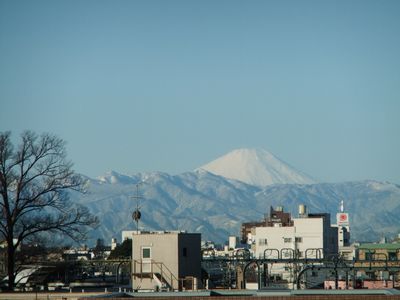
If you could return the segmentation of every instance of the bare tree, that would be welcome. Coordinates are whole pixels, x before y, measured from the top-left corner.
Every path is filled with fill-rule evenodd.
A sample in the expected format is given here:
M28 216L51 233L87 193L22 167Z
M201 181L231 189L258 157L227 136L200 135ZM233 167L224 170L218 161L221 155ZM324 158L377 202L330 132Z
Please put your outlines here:
M11 141L11 132L0 132L0 192L1 198L0 207L2 211L0 222L0 236L6 241L7 248L8 287L11 291L15 287L16 265L16 251L22 242L44 234L54 234L59 233L64 234L75 240L81 240L85 238L87 226L95 226L98 222L97 218L90 214L87 208L70 204L69 195L70 190L83 191L83 179L72 170L72 163L66 160L65 141L51 134L43 134L39 136L29 130L21 134L21 142L15 149Z

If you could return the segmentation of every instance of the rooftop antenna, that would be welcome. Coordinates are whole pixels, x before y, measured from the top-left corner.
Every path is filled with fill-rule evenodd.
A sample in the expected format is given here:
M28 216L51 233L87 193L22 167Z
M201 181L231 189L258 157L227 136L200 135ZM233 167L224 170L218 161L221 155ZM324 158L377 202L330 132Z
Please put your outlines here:
M345 201L341 200L340 205L340 212L343 213L344 211L344 202Z
M143 183L141 182L140 182L136 184L136 195L131 197L136 200L136 208L133 213L132 216L133 219L136 223L136 234L140 233L139 232L139 221L141 217L140 207L139 205L140 199L143 199L143 197L139 195L139 185Z

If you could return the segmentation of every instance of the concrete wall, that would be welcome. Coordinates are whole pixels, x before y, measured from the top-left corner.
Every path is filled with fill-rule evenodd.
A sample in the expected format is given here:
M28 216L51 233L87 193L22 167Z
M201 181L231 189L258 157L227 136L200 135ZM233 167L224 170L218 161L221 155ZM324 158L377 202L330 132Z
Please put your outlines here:
M256 257L260 258L264 258L264 250L273 248L279 250L283 248L294 248L295 232L295 227L256 227L254 231L255 247L253 247ZM276 252L267 251L266 253L267 257L276 258ZM291 239L290 243L287 239Z
M160 271L157 264L150 264L150 262L158 262L163 263L176 278L179 278L178 271L178 234L174 233L157 234L155 233L143 233L141 234L133 235L132 243L132 257L133 261L141 261L143 262L142 266L145 272L139 277L134 277L132 281L134 289L154 289L159 283L152 277L146 277L152 275L149 270L155 273L159 273ZM150 248L151 254L150 260L142 258L143 248ZM174 283L174 288L178 289L178 283Z
M301 257L305 257L307 249L318 248L324 248L324 222L323 218L299 218L294 220L294 225L296 229L296 236L302 239L302 242L297 243L297 249L302 253ZM307 257L316 257L316 251L307 251Z
M182 283L179 283L175 280L183 279L188 276L195 277L194 283L199 287L201 282L201 235L193 233L171 232L157 232L153 233L143 233L133 235L132 257L134 261L142 261L142 267L146 269L141 276L133 276L133 289L153 289L158 285L157 279L151 277L152 273L161 273L160 267L162 262L163 277L170 283L171 281L170 271L173 276L173 289L178 289ZM149 248L151 253L151 257L146 259L142 257L144 248Z
M183 278L187 276L195 276L200 282L201 278L201 235L194 233L188 233L179 235L178 242L178 249L179 273L179 278Z
M295 225L291 227L256 227L253 231L256 245L252 248L255 252L256 257L263 257L265 249L269 249L274 248L280 250L284 248L289 248L296 249L301 252L301 257L305 257L306 251L307 249L318 248L324 249L326 253L337 253L337 229L327 226L325 218L300 218L296 219L293 219ZM309 250L306 255L311 258L316 256L317 253ZM272 254L275 256L275 252L269 252Z

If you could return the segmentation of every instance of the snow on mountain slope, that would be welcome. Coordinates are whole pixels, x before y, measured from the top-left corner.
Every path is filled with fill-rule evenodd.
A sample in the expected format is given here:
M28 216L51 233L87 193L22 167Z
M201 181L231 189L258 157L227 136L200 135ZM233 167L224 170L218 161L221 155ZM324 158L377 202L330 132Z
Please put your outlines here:
M220 176L232 179L239 180L248 184L259 186L266 186L274 184L310 184L315 182L311 177L295 169L276 157L271 153L262 149L238 149L232 151L225 155L199 168Z
M102 176L99 176L97 179L102 183L113 183L111 184L120 183L124 183L126 184L133 183L136 181L130 176L117 173L119 172L114 171L110 171L108 172Z
M90 240L94 241L100 237L108 240L112 237L119 237L122 230L131 230L136 228L131 216L137 202L131 197L136 193L136 183L140 183L140 194L143 198L140 202L142 217L139 223L140 230L186 230L190 232L202 232L203 238L221 242L233 231L236 235L241 223L251 219L256 215L257 219L262 216L262 212L256 212L250 203L255 203L254 193L261 189L241 182L231 180L203 171L199 171L173 176L166 173L139 173L130 177L133 181L128 185L125 180L111 180L117 178L121 178L120 174L113 172L100 177L96 180L90 179L86 185L88 192L84 194L75 193L71 196L75 201L88 207L90 211L99 217L101 225L90 233ZM230 208L226 209L227 204Z
M313 179L291 167L265 150L238 149L194 171L176 175L159 172L125 175L112 171L95 179L86 178L85 194L71 192L71 198L74 202L87 206L92 213L98 216L101 222L100 226L89 233L91 245L98 238L109 240L113 237L119 237L122 230L134 229L135 225L131 216L137 204L133 197L136 193L136 184L140 183L140 204L142 215L139 225L139 230L186 230L190 232L200 232L203 239L224 242L229 235L238 235L241 223L260 220L271 206L283 206L296 217L298 204L306 204L310 212L327 212L331 214L333 222L338 209L339 201L345 200L346 211L350 214L352 239L374 241L384 234L391 236L398 233L400 222L398 216L400 212L400 186L386 182L368 181L313 184Z
M261 188L213 174L203 170L176 175L170 175L166 173L140 173L127 177L116 172L110 173L96 180L89 178L86 185L87 193L72 193L71 198L74 202L87 206L91 212L99 217L101 225L90 232L90 244L94 244L97 238L102 238L108 241L113 237L119 238L122 230L132 230L136 227L131 216L136 206L136 201L132 197L136 192L136 183L140 183L140 195L144 197L140 202L142 217L139 224L140 230L186 230L190 232L201 232L203 240L211 240L223 243L229 235L239 235L241 222L260 221L271 206L281 205L295 217L299 204L306 204L310 213L329 212L333 222L339 207L340 200L345 200L346 211L350 214L352 240L378 240L383 235L392 236L398 233L400 222L398 216L400 212L400 186L386 182L368 181L337 183L307 184L289 184L271 185Z

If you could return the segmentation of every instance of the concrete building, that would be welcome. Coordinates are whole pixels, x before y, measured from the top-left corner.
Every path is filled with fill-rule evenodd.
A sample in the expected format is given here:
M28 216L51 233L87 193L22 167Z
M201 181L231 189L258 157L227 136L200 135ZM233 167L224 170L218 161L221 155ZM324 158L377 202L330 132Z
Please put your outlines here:
M126 230L121 232L121 243L128 239L132 239L133 234L140 233L140 231L137 232L135 229L135 231L131 230Z
M399 270L400 264L400 243L393 242L395 243L370 243L360 244L356 251L356 258L357 262L355 264L356 267L366 267L365 271L360 271L360 276L364 278L363 287L370 281L391 281L391 286L386 284L382 287L400 287L400 271L387 271L390 269ZM379 267L383 268L380 270L369 269L370 266Z
M117 239L116 238L112 238L111 241L111 251L115 250L115 249L118 245Z
M336 218L337 220L336 227L338 227L338 243L339 249L343 247L347 247L350 246L350 225L349 214L345 212L344 207L344 202L342 199L340 206L340 212L337 213Z
M282 206L278 206L275 210L271 205L269 217L266 213L264 220L261 221L242 223L241 228L241 243L246 244L244 243L252 244L253 242L252 229L256 227L272 227L275 223L279 223L280 227L293 226L291 218L290 213L285 213Z
M238 240L236 236L229 236L228 243L228 248L229 250L233 250L237 248L236 247Z
M252 228L248 240L253 241L251 246L255 257L260 258L275 258L288 259L296 257L299 258L323 258L333 254L338 255L338 238L337 227L331 226L330 218L330 214L326 213L307 213L305 205L299 207L299 218L292 218L290 214L283 212L282 206L275 209L271 208L270 216L265 218L265 226L257 226ZM286 288L292 288L295 279L298 266L293 264L279 263L269 265L268 274L271 282L280 283L275 287Z
M160 231L162 232L142 232L132 235L132 281L133 289L156 290L195 290L201 287L201 235L197 233L189 233L177 231L169 232Z
M311 214L303 213L297 218L291 218L289 213L289 218L282 219L271 216L266 226L254 227L252 230L253 244L252 248L256 257L261 258L265 255L278 255L266 249L278 249L283 258L289 258L294 253L301 258L322 258L328 254L338 254L338 247L337 228L331 226L330 219L330 214L325 213ZM282 226L282 221L285 221L285 226Z
M340 207L339 211L336 215L336 223L333 227L337 227L338 235L338 250L340 255L346 260L350 260L354 259L355 255L356 245L350 245L350 220L349 213L345 212L343 199L340 203Z

